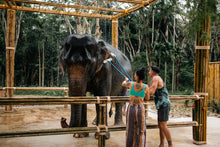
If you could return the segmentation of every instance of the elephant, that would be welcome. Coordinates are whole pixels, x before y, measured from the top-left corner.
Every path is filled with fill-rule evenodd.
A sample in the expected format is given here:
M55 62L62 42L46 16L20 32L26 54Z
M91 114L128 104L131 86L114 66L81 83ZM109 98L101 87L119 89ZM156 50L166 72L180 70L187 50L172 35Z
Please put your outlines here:
M69 96L85 96L86 92L90 92L96 96L124 96L126 92L126 88L122 87L121 84L125 78L114 68L108 63L103 62L110 57L110 53L115 54L117 58L127 73L131 76L132 72L131 64L128 58L119 50L102 40L97 40L89 34L80 35L76 34L72 34L67 37L62 46L58 59L59 66L64 74L65 69L68 73L69 85ZM71 104L71 116L70 120L69 127L87 127L87 104ZM123 124L122 117L122 103L116 103L116 110L115 115L114 124L117 125ZM96 104L96 115L97 119L95 124L98 125L99 115L98 116L99 108ZM77 137L84 137L88 136L88 133L81 133L74 136ZM119 65L113 57L112 63L120 69ZM111 137L109 133L107 137ZM107 121L107 115L106 118L106 123Z

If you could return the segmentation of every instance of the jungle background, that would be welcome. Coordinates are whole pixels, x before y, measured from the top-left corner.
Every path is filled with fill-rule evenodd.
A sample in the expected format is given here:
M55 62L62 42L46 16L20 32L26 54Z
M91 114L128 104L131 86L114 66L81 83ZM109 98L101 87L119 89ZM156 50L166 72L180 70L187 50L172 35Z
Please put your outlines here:
M130 60L132 64L133 71L141 67L146 67L146 76L145 83L149 83L148 71L148 67L152 65L156 65L160 67L161 71L160 75L164 80L171 94L193 94L194 76L195 44L196 32L200 28L200 18L196 16L200 13L208 13L211 18L211 36L203 35L202 39L208 39L211 41L210 48L210 62L220 61L220 5L217 0L205 1L207 0L160 0L154 4L119 19L118 29L119 33L119 40L118 49L125 53ZM63 43L66 37L70 34L90 34L98 39L102 39L111 44L111 21L102 19L86 18L70 16L42 14L38 13L21 12L16 11L16 41L15 64L15 87L29 86L68 87L68 82L67 73L63 76L58 66L58 56ZM1 24L0 31L0 87L5 87L5 56L5 47L7 11L0 9L0 20ZM16 93L28 93L29 91ZM97 3L101 6L101 1ZM60 92L54 92L55 95Z

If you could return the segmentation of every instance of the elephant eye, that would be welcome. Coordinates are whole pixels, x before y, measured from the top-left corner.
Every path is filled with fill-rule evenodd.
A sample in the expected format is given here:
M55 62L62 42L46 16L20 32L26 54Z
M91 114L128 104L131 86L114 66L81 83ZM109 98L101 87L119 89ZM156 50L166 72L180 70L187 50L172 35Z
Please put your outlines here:
M94 45L88 45L87 44L86 49L93 57L96 52L96 46Z
M86 49L87 48L89 50L94 50L95 46L96 45L87 45Z

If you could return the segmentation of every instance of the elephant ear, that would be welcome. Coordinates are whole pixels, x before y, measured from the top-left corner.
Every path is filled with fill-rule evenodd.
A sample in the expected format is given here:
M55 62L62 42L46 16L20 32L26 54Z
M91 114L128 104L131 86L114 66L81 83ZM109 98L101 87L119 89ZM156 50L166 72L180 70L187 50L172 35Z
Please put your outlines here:
M97 62L98 60L97 68L96 72L100 71L103 65L103 62L104 60L109 58L110 56L110 55L106 46L105 42L103 40L99 40L101 41L98 41L98 46L97 44L98 48L98 55L97 60L98 58Z
M101 41L98 41L98 48L100 52L100 53L99 59L100 57L99 61L100 59L103 63L104 60L109 58L110 56L110 55L106 46L105 42L103 40L99 40Z

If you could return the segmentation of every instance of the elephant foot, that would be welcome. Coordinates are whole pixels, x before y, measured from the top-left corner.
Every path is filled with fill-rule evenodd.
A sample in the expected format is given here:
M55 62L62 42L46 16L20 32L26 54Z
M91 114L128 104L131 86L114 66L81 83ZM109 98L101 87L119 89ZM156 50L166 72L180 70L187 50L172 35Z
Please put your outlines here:
M78 138L82 138L90 136L89 135L89 133L76 133L72 135L74 136L72 137Z
M108 132L106 132L105 137L105 138L107 141L110 137L110 133ZM98 133L96 132L94 136L95 136L96 139L100 138L99 137Z

